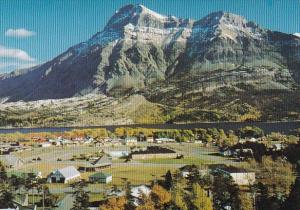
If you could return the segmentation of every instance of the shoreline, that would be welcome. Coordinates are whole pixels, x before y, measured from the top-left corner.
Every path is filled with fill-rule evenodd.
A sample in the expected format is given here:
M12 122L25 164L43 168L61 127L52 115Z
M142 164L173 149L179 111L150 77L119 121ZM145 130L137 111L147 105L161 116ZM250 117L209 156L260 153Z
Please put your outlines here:
M110 125L88 126L72 126L50 127L22 127L24 128L16 127L0 127L0 133L13 133L17 132L26 133L35 132L33 133L48 132L62 132L71 130L76 129L88 129L105 128L108 130L112 131L116 128L120 127L135 128L162 129L183 129L206 128L213 128L224 129L225 131L232 130L247 126L254 126L262 128L266 133L276 132L291 133L295 129L300 128L300 121L282 121L248 122L226 121L222 122L201 122L191 123L169 124L132 124Z

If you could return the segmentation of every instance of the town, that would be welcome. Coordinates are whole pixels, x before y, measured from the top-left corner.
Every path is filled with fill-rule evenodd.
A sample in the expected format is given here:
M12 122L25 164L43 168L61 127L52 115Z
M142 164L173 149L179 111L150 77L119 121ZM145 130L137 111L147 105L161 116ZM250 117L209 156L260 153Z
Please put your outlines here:
M207 129L198 128L189 130L136 128L124 127L117 128L112 132L102 128L88 129L76 129L60 133L24 133L0 134L0 150L1 176L0 205L1 209L117 209L148 209L264 209L268 208L277 209L284 205L289 205L291 192L296 189L298 182L298 161L300 153L300 146L299 141L300 129L292 131L292 134L273 133L265 134L261 128L248 126L234 131L211 128Z

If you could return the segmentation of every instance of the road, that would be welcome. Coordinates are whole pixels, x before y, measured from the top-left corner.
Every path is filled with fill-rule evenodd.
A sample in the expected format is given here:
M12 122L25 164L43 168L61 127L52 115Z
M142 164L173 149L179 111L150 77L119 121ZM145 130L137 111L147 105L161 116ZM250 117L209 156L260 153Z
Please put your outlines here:
M58 208L57 206L56 210L69 210L73 207L74 197L73 198L72 194L66 194L66 195L58 204Z

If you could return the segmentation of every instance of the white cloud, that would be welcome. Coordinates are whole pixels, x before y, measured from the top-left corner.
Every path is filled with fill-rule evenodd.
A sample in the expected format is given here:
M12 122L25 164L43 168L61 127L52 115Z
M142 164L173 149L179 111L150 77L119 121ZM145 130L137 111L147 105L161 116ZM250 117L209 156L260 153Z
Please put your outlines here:
M300 37L300 33L294 33L294 35Z
M23 28L18 28L20 29L8 29L5 33L5 35L11 37L24 38L36 35L36 32L28 30Z
M32 62L36 60L33 58L24 51L20 49L9 48L0 45L0 57L11 58L13 58L24 61L28 61Z

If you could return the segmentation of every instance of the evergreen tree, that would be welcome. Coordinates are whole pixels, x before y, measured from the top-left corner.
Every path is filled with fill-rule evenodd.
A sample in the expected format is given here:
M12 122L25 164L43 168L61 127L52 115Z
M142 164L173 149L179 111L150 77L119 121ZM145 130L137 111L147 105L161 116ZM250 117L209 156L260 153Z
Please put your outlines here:
M0 186L0 208L4 209L7 208L13 208L14 206L14 205L13 201L14 197L11 191L11 187L7 184L1 183Z
M173 180L172 175L170 171L171 170L168 170L165 176L165 178L164 187L168 190L170 190L172 188L173 184Z
M257 193L256 201L255 206L256 204L257 209L262 210L267 208L268 210L269 204L269 191L267 186L260 182L255 186L254 186L256 189L256 195Z
M7 173L4 165L0 160L0 183L5 183L7 180Z
M213 190L213 201L214 209L223 210L226 206L230 206L232 210L239 210L240 208L241 202L239 196L239 190L236 184L235 184L230 176L223 175L222 173L218 173L214 175Z
M75 199L73 206L71 210L88 210L89 204L89 197L88 192L87 192L83 189L88 185L84 182L80 182L78 183L74 183L72 186L72 187L74 190L73 197L74 195Z
M300 208L300 179L298 178L297 178L293 186L288 198L287 199L284 204L282 208L282 210L299 210Z
M188 185L191 189L193 185L193 184L198 183L199 183L199 182L201 178L201 176L199 172L199 168L195 165L191 165L189 169L189 174L187 178L188 180Z

